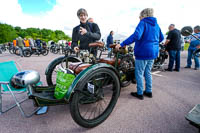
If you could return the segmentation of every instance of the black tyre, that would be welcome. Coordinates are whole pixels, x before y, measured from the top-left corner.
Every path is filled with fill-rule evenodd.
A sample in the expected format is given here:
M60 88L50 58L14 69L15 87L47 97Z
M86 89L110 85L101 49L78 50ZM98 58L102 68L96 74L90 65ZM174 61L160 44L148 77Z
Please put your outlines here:
M17 47L14 51L14 55L15 53L18 57L20 54L19 47L18 49Z
M159 55L154 61L154 63L152 68L153 70L160 69L163 64L164 64L167 54L165 53L161 53L161 51Z
M66 57L58 60L56 61L52 64L51 65L50 67L49 65L49 69L46 75L46 79L47 83L49 86L57 84L56 83L56 78L57 72L59 68L60 65L61 67L61 63L63 65L62 68L63 66L65 70L66 66L67 66L71 63L74 62L79 62L79 60L74 59L70 58ZM68 58L67 62L66 62L66 58L67 58Z
M59 51L56 46L55 48L54 46L54 49L52 49L52 53L57 54Z
M49 51L48 49L43 49L42 52L43 57L44 56L48 55Z
M135 71L135 63L133 57L129 56L126 57L124 57L121 61L119 67L120 79L121 85L122 87L126 87L130 85L132 81L129 79L128 80L127 73L129 73L129 70L134 71ZM136 75L131 76L134 78L135 76Z
M14 48L10 48L9 51L10 54L14 54Z
M92 128L99 125L100 124L108 118L115 106L117 102L118 98L120 94L120 83L118 77L115 73L115 72L109 69L105 68L98 68L100 69L96 69L90 73L87 74L81 82L77 91L76 89L71 99L70 105L70 109L71 115L74 121L79 125L86 128ZM113 82L106 82L108 81L112 80L111 81Z
M29 49L25 49L24 51L23 49L23 53L24 57L30 57L31 55L31 51Z

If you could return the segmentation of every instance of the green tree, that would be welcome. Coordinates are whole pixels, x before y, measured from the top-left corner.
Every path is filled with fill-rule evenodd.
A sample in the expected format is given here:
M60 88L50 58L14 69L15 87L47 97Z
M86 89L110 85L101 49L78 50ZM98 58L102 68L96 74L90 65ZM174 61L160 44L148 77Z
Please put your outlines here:
M16 31L15 30L11 25L5 24L0 23L0 43L11 42L13 39L17 37Z
M19 36L23 38L30 38L36 39L38 38L42 40L47 42L51 40L55 41L56 43L59 40L66 40L70 41L71 39L71 37L67 36L63 31L59 30L55 30L55 31L48 29L31 28L23 29L22 28L18 26L13 28L11 25L3 24L0 23L0 43L2 43L10 41L15 38Z

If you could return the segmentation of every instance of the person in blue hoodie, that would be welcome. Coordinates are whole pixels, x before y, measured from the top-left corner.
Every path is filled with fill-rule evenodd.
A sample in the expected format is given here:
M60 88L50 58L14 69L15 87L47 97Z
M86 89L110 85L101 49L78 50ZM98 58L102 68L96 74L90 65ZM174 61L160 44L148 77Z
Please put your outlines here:
M188 49L187 64L185 68L191 68L192 63L192 59L193 53L198 49L196 48L200 46L200 41L195 38L196 37L191 36L190 43L190 45ZM200 26L195 26L194 29L194 33L193 35L199 38L200 38ZM195 68L195 70L199 70L200 66L199 59L197 56L194 56L195 66L194 70Z
M147 8L143 10L142 10L140 14L140 21L136 28L135 32L129 37L124 41L116 46L116 50L127 45L129 45L135 42L134 52L135 58L135 74L137 86L137 92L131 92L131 95L138 98L138 99L142 100L144 99L143 94L148 97L152 99L152 78L151 71L154 60L158 56L159 52L159 42L163 41L164 37L159 26L155 17L153 17L153 9L151 8ZM145 82L146 82L145 86L145 90L143 93L144 88L143 83L143 78L145 78Z

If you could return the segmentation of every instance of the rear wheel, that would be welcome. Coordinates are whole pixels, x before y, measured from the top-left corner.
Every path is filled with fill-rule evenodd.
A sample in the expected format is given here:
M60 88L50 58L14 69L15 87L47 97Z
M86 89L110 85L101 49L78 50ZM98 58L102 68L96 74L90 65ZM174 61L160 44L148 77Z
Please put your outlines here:
M78 89L79 90L75 90L70 103L70 109L71 115L74 121L81 126L87 128L92 128L100 124L108 118L115 106L117 102L118 98L120 94L120 85L118 77L115 73L115 72L109 69L105 68L99 68L87 74L81 82Z
M58 71L60 66L65 69L67 68L67 65L68 67L70 63L74 62L78 62L80 61L73 58L64 57L63 59L58 59L60 60L55 61L55 63L51 64L49 67L49 69L46 75L47 84L50 85L48 86L55 85L56 83L56 79L57 71Z
M24 57L30 57L31 55L31 51L27 49L23 50L23 53Z
M50 50L44 49L42 49L42 55L44 56L48 55L49 51Z

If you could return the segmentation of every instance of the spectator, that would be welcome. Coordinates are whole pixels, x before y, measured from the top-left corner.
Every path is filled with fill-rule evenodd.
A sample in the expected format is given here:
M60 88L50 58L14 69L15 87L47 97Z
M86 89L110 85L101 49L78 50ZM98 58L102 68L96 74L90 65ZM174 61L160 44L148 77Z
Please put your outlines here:
M159 49L159 42L161 42L164 38L164 37L159 26L155 17L153 17L153 9L151 8L147 8L143 10L142 10L140 14L140 21L134 33L128 38L120 44L117 44L116 49L119 49L119 47L123 47L127 45L129 45L135 42L134 53L136 59L135 62L135 74L137 86L137 92L131 92L131 95L138 98L138 99L143 100L143 94L148 97L152 99L152 78L151 71L154 60L158 57ZM143 84L143 80L144 76L146 82L145 91L143 92L144 89Z
M79 49L91 50L89 48L89 43L95 42L101 38L101 35L100 30L97 24L95 23L89 23L87 20L88 14L86 10L82 8L78 10L77 15L80 21L80 25L76 26L77 27L73 28L72 39L72 47L76 53L77 51L78 53ZM91 53L93 53L95 57L97 53L97 51L96 49L92 49Z
M16 47L17 45L17 39L14 39L13 42L13 46Z
M175 71L179 72L180 70L180 56L181 44L180 39L181 41L181 35L180 31L176 29L174 24L170 24L169 28L169 32L166 40L164 45L167 45L167 50L169 54L169 61L168 68L164 70L169 71L173 71L174 62L176 63L175 66L174 72Z
M23 56L23 51L24 43L22 38L20 37L18 37L17 40L17 44L19 48L19 53L22 58Z
M68 46L72 47L71 46L71 41L69 41L68 44Z
M191 68L192 62L192 58L193 54L197 48L198 47L200 46L200 41L195 38L196 37L191 36L190 41L189 39L190 45L188 49L187 64L185 68ZM200 38L200 26L195 26L194 29L194 33L193 35L199 38ZM195 68L195 70L199 70L200 66L199 62L199 58L196 56L194 56L195 66L194 70Z
M94 22L93 18L89 18L88 21L90 23L94 23Z
M110 46L112 43L113 45L113 38L114 32L112 31L110 31L110 33L107 38L107 42L106 46L108 50L108 57L111 57L112 52Z
M28 39L24 38L24 41L25 47L30 47L30 44Z
M31 38L27 39L29 40L30 46L31 47L35 47L35 44L33 39Z
M36 43L36 47L41 48L42 41L38 38L37 38L35 42Z
M45 41L42 42L42 47L45 48L47 48L47 45Z
M184 37L182 35L180 40L181 46L181 51L184 51L184 44L185 46Z

